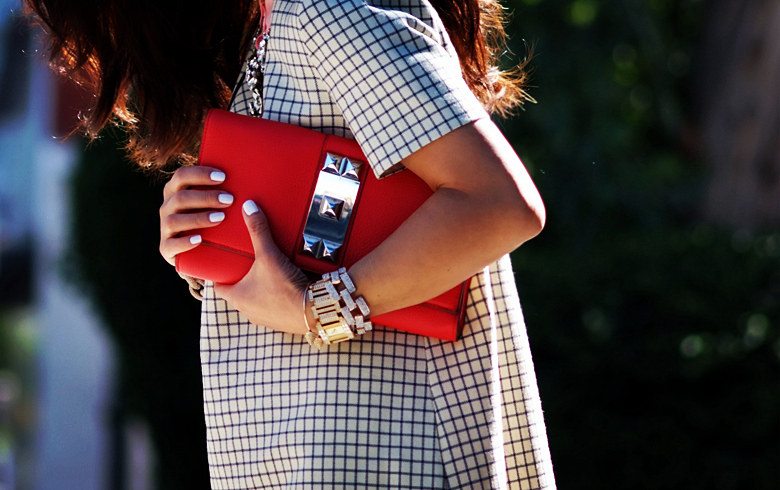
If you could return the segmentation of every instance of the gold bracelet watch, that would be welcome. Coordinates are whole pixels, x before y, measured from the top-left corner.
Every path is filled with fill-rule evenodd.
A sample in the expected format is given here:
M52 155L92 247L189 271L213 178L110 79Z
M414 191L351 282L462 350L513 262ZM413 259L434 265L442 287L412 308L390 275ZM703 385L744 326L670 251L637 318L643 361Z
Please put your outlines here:
M369 320L370 310L365 300L361 297L353 298L351 294L356 291L354 284L347 272L345 266L335 271L323 274L321 279L309 284L304 295L304 308L309 307L315 316L315 324L313 328L306 319L308 331L305 338L311 345L320 348L324 345L328 345L352 339L357 335L361 335L374 328ZM303 317L306 318L306 310Z

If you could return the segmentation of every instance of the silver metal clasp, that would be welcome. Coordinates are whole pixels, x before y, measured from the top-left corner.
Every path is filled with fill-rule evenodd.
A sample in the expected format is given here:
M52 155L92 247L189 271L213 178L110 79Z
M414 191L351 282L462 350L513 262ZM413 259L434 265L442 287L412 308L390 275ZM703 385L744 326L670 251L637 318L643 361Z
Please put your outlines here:
M302 251L319 259L336 262L339 251L342 247L360 185L359 174L362 162L332 153L326 153L315 188L303 234Z

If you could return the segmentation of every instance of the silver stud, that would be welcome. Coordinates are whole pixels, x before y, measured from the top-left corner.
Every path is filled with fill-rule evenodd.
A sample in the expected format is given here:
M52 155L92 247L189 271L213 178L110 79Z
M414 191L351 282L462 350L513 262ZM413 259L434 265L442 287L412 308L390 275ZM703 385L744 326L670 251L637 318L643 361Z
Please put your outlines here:
M340 173L343 177L359 182L359 178L358 171L360 167L360 164L345 157L341 162Z
M318 238L304 233L303 238L303 251L312 255L316 255L317 250L319 247L319 242L322 241Z
M341 157L334 155L330 153L327 153L325 158L323 164L322 170L329 173L336 175L340 175L340 161Z
M330 260L334 260L337 252L341 245L323 239L321 251L318 258L326 258Z
M342 211L344 206L344 201L339 199L334 198L327 196L323 196L320 204L319 215L323 217L335 220L341 220Z

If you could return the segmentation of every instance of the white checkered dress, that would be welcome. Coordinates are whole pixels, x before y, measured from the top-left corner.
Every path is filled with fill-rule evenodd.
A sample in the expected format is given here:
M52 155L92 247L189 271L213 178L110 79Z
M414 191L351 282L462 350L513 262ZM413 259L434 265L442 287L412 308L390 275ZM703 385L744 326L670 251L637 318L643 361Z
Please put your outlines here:
M534 370L510 260L508 254L477 275L469 292L463 340L452 343L380 328L359 338L317 351L300 336L276 332L250 323L224 300L215 297L212 284L206 281L202 306L201 356L211 484L214 489L284 488L487 488L550 489L555 485ZM428 142L477 118L489 117L462 78L457 57L441 21L427 0L274 0L263 90L263 117L358 139L378 177L404 169L398 162ZM239 87L232 110L247 114L249 96L246 85Z

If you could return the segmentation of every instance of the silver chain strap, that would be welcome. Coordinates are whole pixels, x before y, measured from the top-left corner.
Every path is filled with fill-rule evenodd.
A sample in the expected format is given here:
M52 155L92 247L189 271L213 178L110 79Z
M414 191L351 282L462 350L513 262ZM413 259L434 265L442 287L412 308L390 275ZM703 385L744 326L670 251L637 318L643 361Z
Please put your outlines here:
M252 116L257 117L261 117L263 109L262 98L262 82L265 71L266 63L266 48L269 37L268 31L261 33L259 28L257 33L252 40L253 51L245 66L245 79L253 99L250 103L250 111Z

